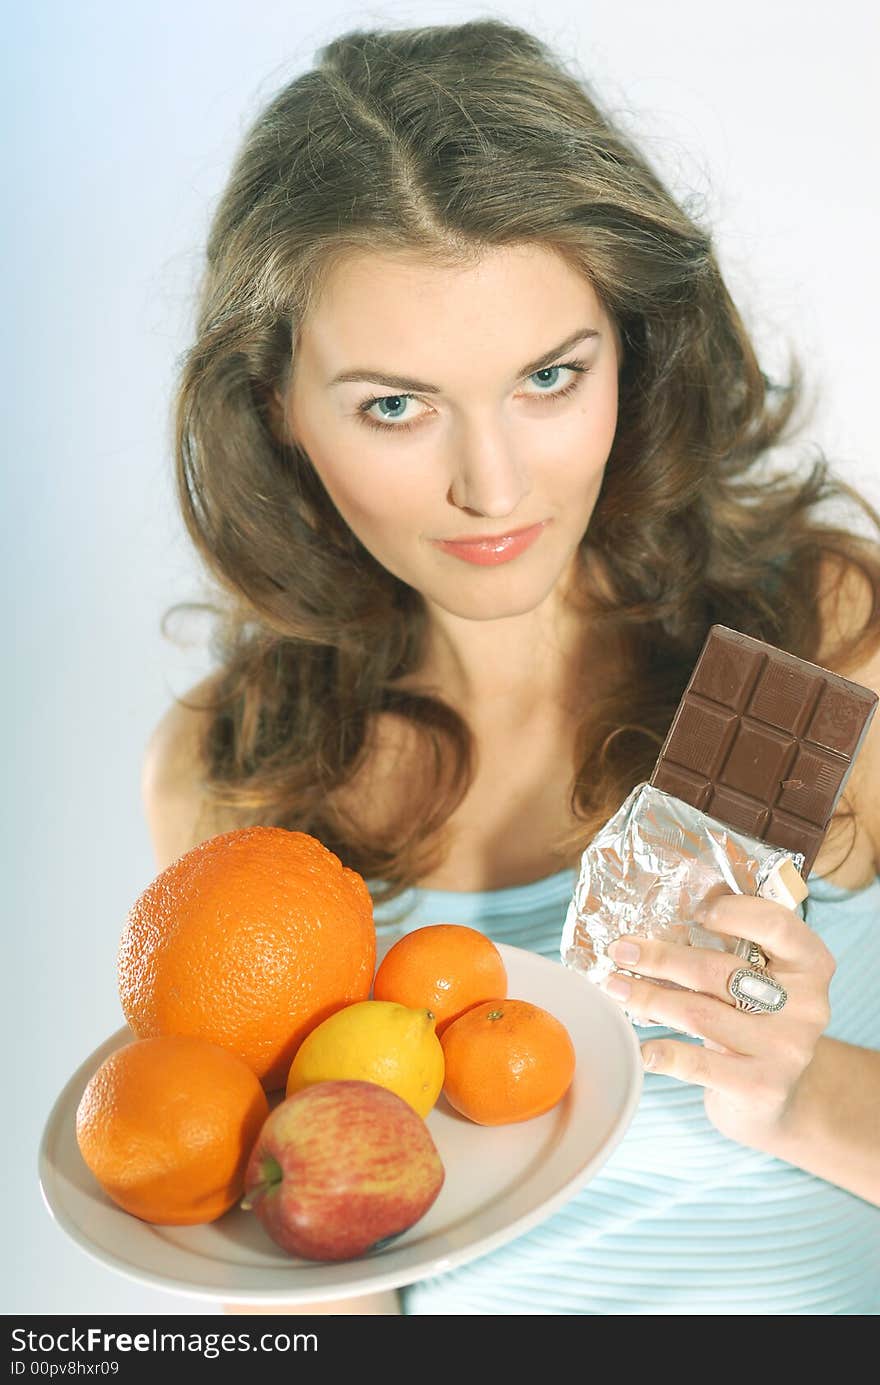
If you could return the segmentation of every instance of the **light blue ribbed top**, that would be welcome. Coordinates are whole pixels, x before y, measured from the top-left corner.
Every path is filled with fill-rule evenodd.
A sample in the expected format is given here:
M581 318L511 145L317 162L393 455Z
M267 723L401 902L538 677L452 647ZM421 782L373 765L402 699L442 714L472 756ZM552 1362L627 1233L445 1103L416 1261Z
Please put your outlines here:
M402 1289L403 1312L410 1315L685 1314L875 1315L880 1312L880 1208L790 1164L732 1142L718 1133L705 1116L702 1087L646 1072L641 1102L630 1129L597 1176L571 1201L530 1232L467 1265ZM484 892L459 892L416 888L374 908L379 938L392 938L428 923L468 923L497 941L539 953L558 962L561 933L577 874L573 869L525 885ZM880 1050L880 876L862 890L849 891L813 876L804 916L836 957L829 1036L860 1046ZM639 1028L640 1040L666 1035L694 1043L669 1029Z

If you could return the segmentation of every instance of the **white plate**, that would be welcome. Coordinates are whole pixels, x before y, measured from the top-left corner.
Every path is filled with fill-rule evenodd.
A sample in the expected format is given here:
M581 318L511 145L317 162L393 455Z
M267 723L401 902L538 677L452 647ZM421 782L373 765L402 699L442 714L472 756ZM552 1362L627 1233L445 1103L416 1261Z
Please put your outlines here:
M444 1163L446 1178L438 1198L423 1218L388 1247L360 1260L327 1264L288 1257L270 1238L255 1215L235 1207L214 1223L187 1227L154 1226L122 1211L104 1194L83 1161L76 1142L75 1117L81 1094L95 1070L111 1052L134 1038L127 1025L116 1032L81 1065L60 1094L47 1121L39 1152L39 1175L44 1201L59 1226L91 1257L134 1281L198 1299L289 1305L351 1297L395 1287L460 1266L521 1235L554 1212L593 1178L623 1137L635 1113L644 1081L638 1036L620 1008L590 981L553 960L499 943L508 974L508 995L543 1006L566 1025L577 1051L576 1075L566 1097L551 1111L530 1121L499 1127L480 1127L457 1114L442 1097L426 1120Z

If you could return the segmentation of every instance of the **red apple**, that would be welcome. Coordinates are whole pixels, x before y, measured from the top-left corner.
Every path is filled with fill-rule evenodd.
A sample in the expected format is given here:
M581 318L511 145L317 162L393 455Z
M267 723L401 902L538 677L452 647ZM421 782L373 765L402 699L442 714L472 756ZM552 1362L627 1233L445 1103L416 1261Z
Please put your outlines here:
M267 1116L251 1152L245 1175L243 1209L253 1208L271 1238L289 1254L319 1261L341 1261L362 1256L404 1232L423 1216L436 1199L445 1177L442 1161L425 1122L406 1101L387 1088L362 1080L328 1080L315 1083L286 1098Z

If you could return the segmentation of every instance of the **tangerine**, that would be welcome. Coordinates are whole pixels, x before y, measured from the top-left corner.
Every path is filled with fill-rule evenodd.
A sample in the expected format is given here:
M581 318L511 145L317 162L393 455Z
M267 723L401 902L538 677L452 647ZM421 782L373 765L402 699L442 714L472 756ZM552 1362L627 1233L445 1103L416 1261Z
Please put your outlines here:
M268 1091L283 1087L298 1045L316 1025L343 1006L368 998L375 966L376 940L371 898L361 875L347 867L314 836L277 827L251 826L214 836L185 853L157 876L131 907L122 935L117 968L120 1000L125 1017L138 1039L181 1033L202 1037L235 1053L251 1067Z
M398 939L381 961L374 980L373 995L376 1000L392 1001L414 1009L429 1009L435 1017L437 1035L468 1009L486 1000L506 998L507 992L507 973L500 951L486 935L467 925L440 923L418 928Z
M569 1032L557 1018L541 1007L519 998L486 1002L467 1011L448 1027L441 1038L445 1065L444 1094L453 1108L480 1125L499 1125L527 1120L547 1112L562 1099L572 1083L577 1056Z
M268 1099L256 1075L239 1057L203 1039L189 1036L168 1036L134 1041L113 1052L92 1075L83 1092L76 1114L76 1137L84 1161L107 1195L128 1213L158 1225L189 1225L213 1221L225 1213L242 1195L248 1158L269 1113Z

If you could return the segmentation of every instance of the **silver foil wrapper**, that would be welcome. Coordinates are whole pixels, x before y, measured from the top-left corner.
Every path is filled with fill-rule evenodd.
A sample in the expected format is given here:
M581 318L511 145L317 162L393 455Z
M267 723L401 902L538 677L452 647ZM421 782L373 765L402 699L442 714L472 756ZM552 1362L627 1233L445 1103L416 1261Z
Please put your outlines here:
M693 919L696 909L719 895L730 893L758 895L782 861L790 861L799 871L804 857L740 833L670 794L644 783L637 786L583 852L577 883L568 909L560 944L561 962L599 984L614 969L630 975L607 956L607 945L624 934L672 939L686 944L711 947L747 957L750 941L703 930ZM680 989L675 983L658 981L662 985Z

